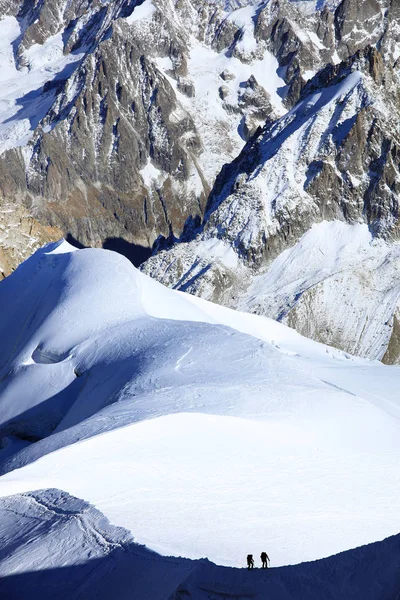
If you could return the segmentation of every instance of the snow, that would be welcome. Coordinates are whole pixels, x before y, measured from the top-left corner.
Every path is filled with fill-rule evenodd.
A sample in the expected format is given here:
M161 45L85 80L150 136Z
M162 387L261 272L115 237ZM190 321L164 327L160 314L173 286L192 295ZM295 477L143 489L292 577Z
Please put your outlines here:
M88 499L112 521L133 531L136 540L164 555L183 555L190 558L206 556L220 564L240 566L242 546L262 548L267 542L275 566L314 559L341 551L344 542L351 547L390 535L399 524L399 502L395 500L399 486L398 455L392 453L398 434L398 427L372 407L360 407L353 412L343 407L334 416L330 410L329 427L326 415L314 415L312 428L297 415L296 421L273 418L265 422L209 415L181 414L147 420L67 447L43 458L20 473L5 476L7 494L51 485ZM379 452L370 451L370 439L374 434L382 441ZM363 444L354 433L357 426L365 437ZM368 451L368 460L359 460ZM375 511L378 498L380 510Z
M286 112L277 90L286 83L278 76L277 72L279 65L276 58L266 50L261 60L254 60L249 64L243 63L234 56L228 57L225 52L217 53L206 46L193 42L193 47L188 64L189 74L197 83L198 94L200 98L209 96L218 97L217 88L223 83L229 87L233 93L238 93L240 84L247 81L252 74L261 86L270 94L274 107L280 116ZM231 81L221 81L220 74L227 69L234 76Z
M238 132L238 120L236 115L229 116L224 108L218 92L221 85L226 86L230 92L228 99L230 104L237 105L239 92L242 84L253 75L259 84L269 93L272 105L279 116L286 112L277 90L286 84L277 74L278 63L275 57L266 50L261 60L254 59L247 63L242 62L235 56L227 56L226 51L218 53L193 39L191 52L188 62L188 75L196 84L196 97L190 100L181 94L179 96L180 100L194 120L196 126L201 133L207 151L201 156L201 164L208 181L212 181L225 162L229 162L233 156L237 155L243 146L243 141ZM232 79L224 82L219 75L226 70L232 74ZM247 39L245 32L243 40ZM226 140L221 145L221 139Z
M303 72L302 76L305 81L312 79L316 73L314 70L307 70Z
M198 243L197 248L198 256L213 262L218 261L220 265L230 269L235 269L238 265L238 257L230 245L222 240L215 238L209 238Z
M316 0L291 0L295 2L296 2L296 8L298 8L302 14L307 15L307 16L313 14L316 10Z
M26 61L26 66L18 68L15 62L14 49L13 45L21 34L21 26L15 17L7 16L0 20L0 56L2 67L0 75L1 90L0 95L0 152L19 146L24 146L28 143L40 121L44 118L55 99L55 91L42 92L44 84L55 79L61 72L71 74L82 59L83 54L63 55L63 41L61 32L47 39L43 45L35 44L25 51L22 62Z
M265 2L260 2L253 5L251 4L245 7L236 10L228 16L227 20L236 24L241 30L242 36L236 47L240 51L249 54L256 51L257 47L257 42L254 36L254 20L258 12L264 3Z
M185 80L192 84L195 90L194 96L189 98L179 90L176 79L171 76L171 60L156 57L154 61L173 88L181 105L193 120L200 135L204 150L198 159L199 166L207 182L211 185L224 164L231 161L243 148L244 140L240 132L240 126L242 115L239 109L239 97L243 90L243 86L253 75L258 83L269 95L272 107L278 117L287 112L278 91L286 84L278 75L278 60L264 47L261 52L255 53L256 43L254 36L254 23L253 18L262 3L258 2L231 12L226 18L242 29L242 38L237 44L235 55L230 55L227 49L217 52L198 39L196 32L189 29L187 42L189 50ZM223 85L229 92L225 100L221 99L219 91ZM227 70L232 78L224 81L220 74ZM188 26L178 21L175 26L184 28ZM177 15L173 12L171 19L177 20Z
M48 64L50 68L53 62L62 59L63 55L63 45L62 32L59 33L46 39L43 44L34 44L25 51L24 56L28 62L30 71L39 69Z
M320 50L323 50L327 48L322 44L322 43L320 39L316 33L311 31L309 31L308 34L309 38L314 45Z
M126 22L130 25L134 24L141 20L145 19L149 19L155 11L155 7L152 2L152 0L146 0L138 6L136 6L130 16L126 18Z
M150 157L149 157L148 161L145 167L139 171L143 179L144 183L147 187L151 187L151 185L155 182L161 186L167 177L166 173L156 168L152 163Z
M209 205L203 237L223 237L243 253L249 251L258 254L265 240L277 234L286 218L290 220L293 214L308 219L318 211L314 201L307 191L307 183L310 177L309 166L315 161L328 160L332 152L332 146L361 109L366 99L361 72L354 71L336 85L329 86L304 98L290 111L265 129L257 144L258 159L251 167L245 166L242 171L234 175L236 181L228 181L225 188L215 200L215 205Z
M112 522L131 531L137 542L163 554L193 558L206 557L222 565L242 566L244 548L266 548L275 566L316 559L394 534L400 529L398 489L400 484L399 369L360 359L306 339L285 326L265 318L236 312L166 288L136 270L124 257L109 251L92 249L74 250L65 241L41 249L0 284L1 339L0 406L1 428L5 435L34 442L3 457L0 497L55 487L90 502Z

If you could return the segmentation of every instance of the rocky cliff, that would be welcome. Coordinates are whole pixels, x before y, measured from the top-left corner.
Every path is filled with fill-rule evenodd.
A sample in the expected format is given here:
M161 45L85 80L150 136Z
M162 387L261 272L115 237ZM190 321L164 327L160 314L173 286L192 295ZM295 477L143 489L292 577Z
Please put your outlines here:
M59 227L83 244L100 245L109 240L121 238L135 246L149 249L158 236L180 235L188 218L202 218L209 192L221 167L239 153L245 138L267 119L283 113L284 108L275 88L282 83L275 73L278 63L271 53L265 56L250 31L241 44L242 30L253 26L253 10L228 14L217 3L161 0L154 1L64 2L46 0L35 4L24 2L3 3L0 30L5 39L2 50L8 64L4 78L14 89L4 102L0 135L0 193L4 198L23 203L41 222ZM248 36L253 44L247 48Z

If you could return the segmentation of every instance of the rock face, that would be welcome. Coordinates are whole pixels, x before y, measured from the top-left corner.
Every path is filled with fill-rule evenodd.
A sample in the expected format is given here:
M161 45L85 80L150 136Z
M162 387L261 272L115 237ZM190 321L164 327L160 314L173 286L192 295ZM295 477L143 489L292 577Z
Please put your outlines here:
M48 226L42 225L28 213L25 207L11 204L2 203L0 206L0 280L9 275L19 264L25 260L36 250L44 244L59 238L62 233L60 229Z
M61 232L82 244L123 250L137 265L150 256L143 269L164 283L232 306L271 315L322 341L375 358L397 362L396 342L386 354L398 298L396 264L399 183L400 39L400 6L393 0L264 1L182 0L41 1L1 0L0 5L0 51L6 67L0 76L4 90L0 95L0 199L11 209L5 215L5 229L23 213L38 222L45 240ZM357 260L349 266L355 278L364 278L373 301L365 307L360 299L354 299L353 330L340 321L344 281L333 284L320 269L318 280L307 274L307 289L290 267L285 276L299 284L289 295L275 287L276 300L258 287L258 298L250 293L253 283L273 272L280 254L297 245L316 223L338 220L350 226L364 224L370 235L369 243L379 257L384 243L391 261L384 289L374 295L368 285L371 271ZM376 318L380 319L373 342L367 334ZM382 296L389 299L378 318L374 307L381 306ZM338 272L326 269L331 278Z
M16 2L4 4L0 26L7 38L3 48L10 62L7 81L18 79L20 89L3 114L0 168L0 195L6 199L22 203L43 223L59 227L83 244L100 245L121 238L136 247L150 248L159 236L180 236L187 218L202 217L209 192L221 167L238 154L246 138L267 119L283 113L284 108L275 88L284 83L275 74L269 91L254 76L269 79L268 66L279 67L271 53L264 56L249 28L257 7L236 18L223 10L218 4L184 1L175 5L167 0L58 3L54 0L39 3ZM242 28L255 47L248 48L242 41ZM228 73L224 84L223 71Z

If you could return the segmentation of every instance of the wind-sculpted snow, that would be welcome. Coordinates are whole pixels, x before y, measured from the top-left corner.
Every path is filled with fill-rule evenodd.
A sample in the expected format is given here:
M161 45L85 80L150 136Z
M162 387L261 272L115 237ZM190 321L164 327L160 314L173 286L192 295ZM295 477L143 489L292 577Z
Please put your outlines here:
M249 397L259 397L257 375L260 369L272 383L281 374L282 382L290 387L293 380L286 375L285 360L274 347L265 347L258 341L227 329L193 321L207 321L201 310L175 293L161 289L165 303L155 304L154 299L146 300L146 295L157 294L158 285L136 271L127 260L114 253L90 249L76 252L65 243L60 246L41 250L4 282L0 295L3 314L7 316L2 329L2 339L7 340L1 350L1 423L5 431L34 439L71 426L117 402L126 401L134 405L129 419L137 420L144 416L190 409L242 414L257 409L247 406ZM230 360L242 363L240 373L221 372L218 357L225 352L229 351ZM143 402L140 398L150 393L166 395L161 409ZM244 379L247 388L245 405L231 406L231 393L241 396ZM230 386L220 394L226 397L221 406L222 396L214 406L211 390L216 386ZM290 389L275 392L283 403L290 395ZM312 389L314 385L304 378L303 385ZM294 368L293 381L301 378ZM166 301L179 306L164 307ZM182 388L182 394L177 396L176 387ZM155 319L152 314L164 320Z
M398 536L323 560L269 571L256 570L250 573L246 570L220 567L206 560L163 557L136 544L127 531L109 524L104 516L87 503L58 490L50 489L0 499L0 592L3 597L17 599L104 600L114 597L119 599L176 600L187 597L203 600L222 597L228 599L252 597L256 600L339 600L392 600L397 597L400 544ZM10 555L10 542L13 550Z
M275 566L320 558L397 533L399 529L399 369L364 360L312 341L271 319L233 311L163 287L134 268L125 258L110 251L91 249L75 250L64 241L41 249L0 284L1 348L0 428L2 441L0 495L19 494L50 487L61 489L95 505L109 520L131 531L136 541L162 554L198 558L205 556L223 565L240 566L247 551L267 549Z

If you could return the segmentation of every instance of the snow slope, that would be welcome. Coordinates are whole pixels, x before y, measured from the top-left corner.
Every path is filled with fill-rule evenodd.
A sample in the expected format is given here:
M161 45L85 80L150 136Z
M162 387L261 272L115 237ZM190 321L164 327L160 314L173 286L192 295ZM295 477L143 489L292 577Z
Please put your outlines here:
M256 570L250 573L246 570L219 567L206 560L195 561L160 556L135 543L127 531L111 526L102 515L87 503L54 489L0 499L0 592L3 597L17 599L29 598L52 599L86 599L107 600L112 597L122 600L134 597L143 600L170 600L189 596L198 600L245 598L277 600L326 600L360 599L367 600L392 600L397 597L400 559L400 540L399 536L326 559L293 567L275 568L267 572ZM75 546L81 548L78 557ZM10 555L10 542L14 549Z
M294 327L312 339L318 339L323 335L332 345L345 346L348 351L358 355L381 359L387 349L393 328L393 318L400 295L399 263L400 255L400 246L398 242L388 243L381 239L374 239L366 224L348 224L337 221L325 222L315 225L291 248L284 251L271 264L266 272L253 278L239 304L239 309L265 313Z
M0 496L48 488L58 488L94 504L111 522L132 531L136 541L163 554L196 558L205 556L223 565L240 566L247 551L257 552L266 547L274 566L316 559L397 533L400 527L398 490L400 483L399 369L357 358L303 338L294 331L267 318L232 311L191 296L169 290L137 271L124 257L105 250L84 249L76 251L64 241L41 249L0 284L1 339L0 406L2 438Z

